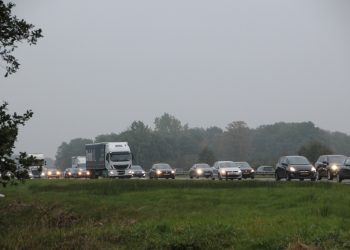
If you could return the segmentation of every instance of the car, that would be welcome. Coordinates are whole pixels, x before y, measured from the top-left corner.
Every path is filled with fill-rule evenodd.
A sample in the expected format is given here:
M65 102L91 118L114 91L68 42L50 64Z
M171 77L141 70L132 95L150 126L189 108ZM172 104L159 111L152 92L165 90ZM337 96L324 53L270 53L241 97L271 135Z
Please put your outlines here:
M271 166L259 166L256 171L256 174L265 175L270 175L268 174L273 175L275 173L275 169Z
M208 164L204 163L196 163L190 168L189 172L189 176L191 179L196 178L204 177L205 178L210 178L215 179L214 175L213 174L213 170Z
M350 179L350 158L348 157L347 157L342 165L338 165L337 180L338 182L342 182L342 180L346 179Z
M174 179L175 179L175 171L169 164L165 163L155 163L157 164L153 164L149 172L149 178L152 179L164 178L169 179L169 178Z
M63 172L63 177L66 178L71 178L72 176L72 168L68 168L64 170L66 171Z
M282 156L276 165L275 176L276 181L278 181L283 178L284 178L288 181L292 180L293 179L299 179L301 182L305 179L311 179L311 181L315 181L316 179L316 169L309 161L306 157L302 156Z
M333 180L333 177L337 176L338 168L340 166L342 166L345 161L347 157L343 155L321 155L318 159L315 164L316 170L317 170L316 175L317 180L321 180L323 176L324 177L327 177L328 180Z
M232 161L219 161L215 162L212 168L213 168L213 174L217 176L219 180L222 180L223 178L228 179L236 179L241 180L242 178L242 172L240 168Z
M85 169L86 168L71 168L72 177L75 178L89 178L90 176L90 171Z
M56 179L60 178L61 174L61 173L58 169L52 168L48 168L43 171L42 170L41 177L43 178L47 178L49 179L54 178L58 178Z
M249 178L254 179L255 177L255 170L250 166L248 162L235 162L236 165L241 169L242 173L242 178L247 179L245 178Z
M129 168L128 172L133 176L131 177L135 177L144 178L146 175L146 173L142 167L138 165L133 165Z

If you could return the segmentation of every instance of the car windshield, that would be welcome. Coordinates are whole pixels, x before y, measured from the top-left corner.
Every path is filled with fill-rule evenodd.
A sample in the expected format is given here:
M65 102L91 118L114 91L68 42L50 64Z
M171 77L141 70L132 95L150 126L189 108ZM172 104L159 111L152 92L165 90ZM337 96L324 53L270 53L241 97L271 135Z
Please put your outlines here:
M235 162L235 163L239 168L244 169L249 169L252 167L248 164L250 163L244 162Z
M289 164L296 165L306 165L310 164L308 160L304 157L300 156L291 156L293 157L288 157L288 160Z
M142 170L141 166L131 166L131 169L138 170Z
M110 154L110 160L114 162L126 161L130 161L131 159L131 154L128 152L115 152Z
M233 162L221 162L220 165L221 168L228 168L237 167L235 163Z
M170 165L166 164L160 164L156 166L158 170L159 169L171 169Z
M340 156L329 156L329 163L340 164L344 163L345 159L346 161L346 156L342 156L338 155Z
M209 168L211 167L207 164L196 164L196 167L199 168Z

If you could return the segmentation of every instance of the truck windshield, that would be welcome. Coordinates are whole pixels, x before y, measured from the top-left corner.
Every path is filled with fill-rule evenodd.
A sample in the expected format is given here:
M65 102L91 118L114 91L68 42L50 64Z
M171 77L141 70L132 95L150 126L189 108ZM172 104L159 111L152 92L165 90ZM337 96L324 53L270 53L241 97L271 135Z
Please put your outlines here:
M110 160L114 162L126 161L130 161L131 159L131 154L128 152L115 152L110 154Z

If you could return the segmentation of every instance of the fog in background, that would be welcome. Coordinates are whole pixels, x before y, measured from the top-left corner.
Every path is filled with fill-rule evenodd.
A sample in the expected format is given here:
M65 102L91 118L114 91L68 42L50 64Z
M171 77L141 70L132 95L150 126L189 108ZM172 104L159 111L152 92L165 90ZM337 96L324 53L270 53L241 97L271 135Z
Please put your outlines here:
M19 72L6 78L0 77L0 100L9 102L10 111L23 112L30 107L34 112L34 117L20 131L16 151L41 152L53 158L60 143L78 137L93 138L98 134L123 131L136 119L153 126L154 118L168 112L191 127L225 126L233 120L244 120L252 127L282 121L290 122L311 121L321 128L350 133L349 103L350 75L350 0L231 0L223 1L201 0L191 1L185 0L169 1L159 0L139 1L33 0L29 1L17 0L16 15L43 29L44 38L40 39L37 46L21 44L16 54L21 64Z

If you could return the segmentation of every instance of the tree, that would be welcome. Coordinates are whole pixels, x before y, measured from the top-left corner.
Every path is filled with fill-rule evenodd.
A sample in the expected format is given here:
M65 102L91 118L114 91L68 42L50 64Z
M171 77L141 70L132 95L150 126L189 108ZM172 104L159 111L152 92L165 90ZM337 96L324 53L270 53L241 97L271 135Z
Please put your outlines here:
M247 160L249 156L251 149L251 132L249 128L245 122L241 121L235 121L228 124L226 128L228 130L224 133L223 144L223 152L225 152L225 157L231 159L238 161Z
M299 149L298 154L306 157L313 163L317 161L318 157L321 155L333 154L333 152L330 148L323 144L318 141L312 141L304 145Z
M199 154L198 161L204 163L206 163L210 165L213 165L216 160L216 158L213 152L207 146L202 149L202 150Z
M17 171L17 167L15 161L11 156L13 155L14 145L16 141L18 134L18 127L22 125L23 127L27 121L33 116L33 112L30 110L26 111L23 115L18 115L17 113L9 114L7 108L8 104L6 102L0 106L0 171L1 175L0 182L5 186L10 180L9 175L6 173L11 173L16 175ZM22 158L24 159L24 155L22 155ZM19 176L13 176L16 177L21 177Z
M26 22L26 21L22 19L18 19L15 15L12 14L12 9L16 5L10 2L6 4L1 0L0 1L0 56L3 61L7 64L5 69L6 69L5 77L16 72L19 68L19 63L17 59L13 56L13 53L16 48L18 43L26 42L31 45L36 45L38 38L42 37L42 29L34 29L35 26Z
M167 113L164 113L161 117L157 117L154 122L156 131L163 135L173 135L173 136L177 134L181 131L183 130L183 126L182 126L180 121L173 116Z

